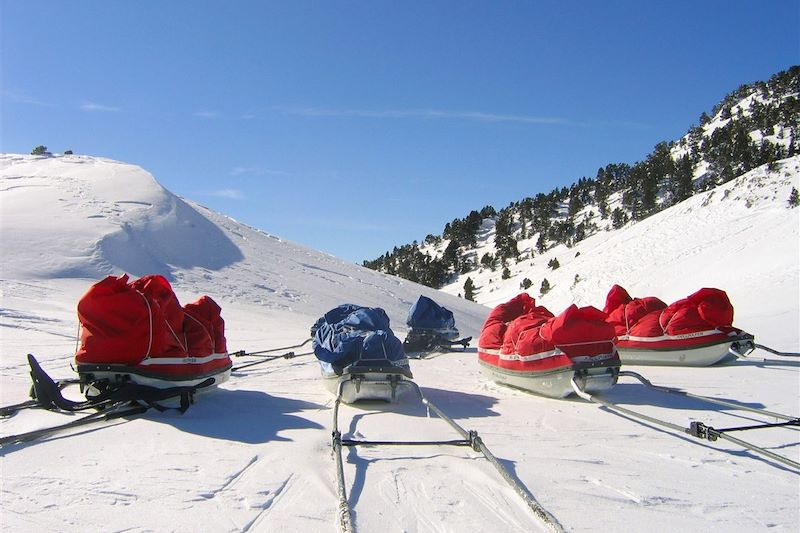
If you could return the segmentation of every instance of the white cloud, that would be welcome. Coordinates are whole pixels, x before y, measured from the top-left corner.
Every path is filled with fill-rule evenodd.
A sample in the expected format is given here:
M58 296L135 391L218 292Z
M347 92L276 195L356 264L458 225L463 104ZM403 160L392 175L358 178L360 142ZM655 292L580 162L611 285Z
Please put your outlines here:
M89 101L88 101L81 104L80 107L81 110L91 112L120 112L122 108L111 106L109 106Z
M259 167L236 166L230 171L230 175L234 176L247 175L251 175L284 176L289 176L291 173L283 171L267 169Z
M485 122L510 122L534 124L571 124L568 120L556 117L499 114L475 111L449 111L430 109L386 110L335 109L310 107L296 108L289 108L285 107L276 109L287 114L314 117L351 117L385 119L438 119L465 120Z
M228 199L239 200L243 198L243 194L240 190L236 189L220 189L209 194L212 196L224 198Z
M53 104L46 102L40 100L30 95L6 90L3 90L2 93L3 98L7 99L13 102L24 104L42 106L49 107L53 107Z
M220 116L222 115L218 112L214 111L198 111L192 114L196 117L207 119L214 119L222 117Z

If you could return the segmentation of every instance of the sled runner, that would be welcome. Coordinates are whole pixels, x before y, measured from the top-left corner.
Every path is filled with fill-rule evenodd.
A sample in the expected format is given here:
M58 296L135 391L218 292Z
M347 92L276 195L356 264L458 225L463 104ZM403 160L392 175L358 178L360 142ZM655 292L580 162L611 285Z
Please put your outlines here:
M608 294L604 311L607 315L607 322L613 326L618 338L617 347L622 363L638 365L689 366L707 366L715 364L728 356L744 356L755 348L754 336L732 326L734 309L725 292L718 289L704 288L685 298L668 305L655 297L631 298L624 288L614 285Z
M421 358L430 353L440 351L450 351L455 346L467 347L472 337L459 339L459 332L455 325L453 313L449 310L439 305L433 300L420 294L418 299L410 308L406 322L410 329L403 343L404 350L409 357Z
M557 317L545 308L535 305L535 301L525 292L509 301L499 305L492 311L484 324L479 341L478 356L480 365L485 375L494 381L548 397L563 398L573 394L572 379L576 379L585 390L598 392L611 388L616 382L620 366L620 361L615 348L613 327L605 323L603 313L592 307L577 308L574 304Z
M364 307L352 304L345 304L331 310L318 320L312 328L314 335L313 348L320 365L323 384L333 394L341 393L342 400L349 403L361 400L372 400L395 401L403 389L398 387L399 383L413 377L402 345L390 329L389 318L383 309Z

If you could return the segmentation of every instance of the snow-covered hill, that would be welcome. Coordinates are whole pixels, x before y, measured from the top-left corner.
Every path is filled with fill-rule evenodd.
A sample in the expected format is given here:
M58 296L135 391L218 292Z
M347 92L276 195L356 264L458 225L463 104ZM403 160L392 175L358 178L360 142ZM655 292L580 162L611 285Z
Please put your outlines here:
M791 208L788 204L791 188L800 189L800 157L796 156L775 164L772 170L766 165L707 192L700 193L679 204L620 230L601 231L571 247L560 245L517 263L509 261L510 278L502 280L502 268L480 270L462 275L442 290L451 294L463 293L465 279L470 276L477 287L475 300L491 307L509 299L521 291L520 282L526 278L533 282L527 292L556 313L572 303L603 308L606 294L614 283L622 284L635 296L657 296L667 303L682 298L702 287L718 287L726 291L739 312L737 323L749 330L747 309L759 309L758 318L772 317L795 338L800 337L800 321L795 313L800 295L800 208ZM477 257L493 250L493 227L490 221L478 240ZM535 247L535 236L519 243L524 255ZM543 295L540 288L546 278L551 290ZM555 259L561 265L556 270L548 266Z
M229 349L259 350L303 341L313 320L333 306L347 302L385 307L402 338L407 307L422 292L455 311L457 325L464 333L476 335L489 308L362 268L249 227L167 192L145 170L118 162L82 156L44 157L1 155L0 160L1 295L0 324L0 405L25 400L29 383L24 354L35 353L53 376L67 378L77 330L74 307L82 292L104 274L168 274L182 303L206 293L222 304ZM274 362L234 372L229 383L202 397L186 414L149 412L140 418L0 450L2 527L3 531L335 531L337 510L330 442L332 397L323 389L313 357ZM580 400L552 400L499 386L481 376L473 350L411 362L415 379L426 395L465 428L477 430L489 448L569 531L796 531L800 527L799 474L728 443L709 443L624 418ZM740 323L767 345L797 352L798 339L798 211L785 208L786 187L797 186L797 160L788 160L774 173L758 172L614 234L602 232L573 248L549 251L562 265L556 272L546 269L548 255L515 266L537 282L546 274L554 289L541 300L556 313L572 301L600 306L611 283L620 283L636 295L655 294L668 301L708 284L730 292ZM462 531L523 532L539 530L539 523L489 464L468 449L445 447L354 448L345 454L345 476L357 531L458 532ZM800 369L791 361L759 358L706 369L637 368L655 383L797 415ZM362 438L416 440L457 438L453 431L410 398L394 406L342 407L339 426L349 435ZM606 398L684 426L694 419L719 427L749 423L754 417L647 390L623 381ZM750 440L797 461L800 449L797 430L776 428L749 436ZM29 410L0 421L0 434L8 435L64 420L67 416ZM479 296L489 305L514 295L519 288L478 278Z
M390 278L250 227L166 191L142 168L110 160L77 155L55 156L31 156L0 154L0 175L2 179L2 278L7 281L41 281L78 278L92 280L128 271L134 277L155 273L167 275L180 297L207 292L218 301L252 305L265 310L282 310L304 315L309 325L320 315L349 298L355 304L385 307L395 327L404 330L406 313L419 294L434 295L456 313L464 312L459 322L473 331L481 327L484 308L398 278Z

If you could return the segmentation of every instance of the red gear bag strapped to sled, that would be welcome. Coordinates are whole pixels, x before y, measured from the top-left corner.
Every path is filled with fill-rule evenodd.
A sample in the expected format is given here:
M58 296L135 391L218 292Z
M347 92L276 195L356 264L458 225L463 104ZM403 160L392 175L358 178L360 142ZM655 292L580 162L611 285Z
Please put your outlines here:
M726 293L717 288L702 288L689 296L668 305L655 297L631 298L625 289L615 284L608 294L604 311L607 315L606 321L614 326L618 336L646 337L677 336L717 329L726 332L733 329L734 309Z
M499 368L517 371L551 371L555 369L572 367L576 361L584 362L618 360L614 346L615 334L613 327L605 322L605 314L592 307L579 308L573 304L557 317L545 308L536 305L535 300L526 293L522 293L509 301L495 307L485 321L479 341L478 354L481 361Z
M78 302L78 317L81 325L80 342L75 358L80 370L80 365L120 365L146 371L149 375L171 379L202 376L230 367L220 307L208 295L182 308L168 281L161 275L147 275L130 283L126 274L118 277L110 276L93 285Z

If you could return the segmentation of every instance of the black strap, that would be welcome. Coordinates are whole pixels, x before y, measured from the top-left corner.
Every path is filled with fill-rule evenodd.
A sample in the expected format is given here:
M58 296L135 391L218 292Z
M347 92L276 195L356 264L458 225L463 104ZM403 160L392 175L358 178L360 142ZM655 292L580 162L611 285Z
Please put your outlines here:
M194 393L200 389L208 387L214 384L214 378L209 378L198 384L190 386L181 386L166 388L160 388L128 382L114 389L106 396L105 401L117 402L132 401L143 402L159 411L163 411L169 408L157 403L162 401L174 398L180 398L180 407L176 408L182 413L186 411L193 402Z
M143 402L151 406L162 410L167 408L161 406L158 402L176 397L180 398L180 411L185 412L192 403L195 391L215 384L215 378L209 378L196 385L161 388L127 382L119 384L113 384L99 394L81 402L72 401L64 398L58 385L40 366L33 355L28 354L28 359L31 369L31 377L33 382L32 395L45 409L67 411L71 412L102 407L123 402Z

